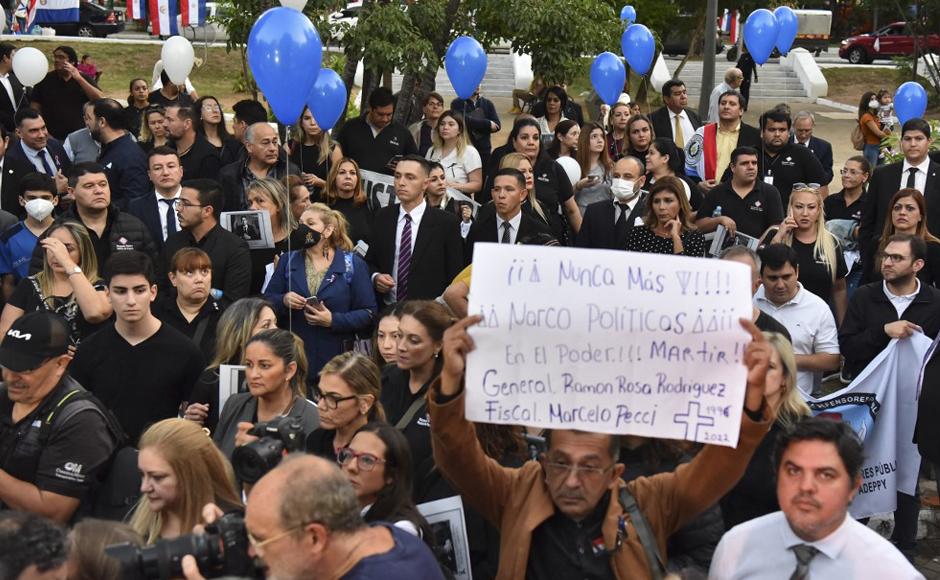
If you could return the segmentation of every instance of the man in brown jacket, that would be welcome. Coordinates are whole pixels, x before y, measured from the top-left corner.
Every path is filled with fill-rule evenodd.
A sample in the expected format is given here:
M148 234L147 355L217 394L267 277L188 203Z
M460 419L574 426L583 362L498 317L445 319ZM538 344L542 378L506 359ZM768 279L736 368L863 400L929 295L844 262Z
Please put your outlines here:
M621 487L628 489L653 534L660 555L665 559L668 536L724 496L742 476L752 454L772 422L771 412L764 402L764 392L771 347L750 320L740 322L753 336L744 356L748 374L740 437L737 449L706 445L694 460L670 472L625 483L619 478L625 467L617 462L620 441L614 436L568 430L548 432L548 450L540 462L529 462L518 468L504 468L483 453L471 424L465 419L463 379L467 354L474 344L466 330L481 319L474 315L455 324L444 334L444 367L428 398L435 463L447 479L451 481L466 501L501 531L498 579L598 578L639 579L652 577L652 569L632 518L619 503Z

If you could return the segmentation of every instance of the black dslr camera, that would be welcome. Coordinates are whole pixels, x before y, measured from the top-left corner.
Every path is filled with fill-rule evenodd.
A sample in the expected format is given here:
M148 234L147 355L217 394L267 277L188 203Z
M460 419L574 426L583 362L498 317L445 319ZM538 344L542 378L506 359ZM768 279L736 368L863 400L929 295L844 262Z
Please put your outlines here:
M210 578L233 576L247 578L263 578L263 574L254 564L248 553L248 539L243 517L241 513L233 512L224 515L213 524L206 526L206 534L191 534L168 540L160 540L151 546L138 547L128 542L105 547L106 554L120 562L122 580L168 580L183 576L181 561L185 555L193 555L203 576Z
M285 452L303 451L304 445L303 425L299 418L280 417L268 422L256 424L247 434L258 437L260 440L235 448L232 457L232 463L235 474L241 482L253 484L278 464Z

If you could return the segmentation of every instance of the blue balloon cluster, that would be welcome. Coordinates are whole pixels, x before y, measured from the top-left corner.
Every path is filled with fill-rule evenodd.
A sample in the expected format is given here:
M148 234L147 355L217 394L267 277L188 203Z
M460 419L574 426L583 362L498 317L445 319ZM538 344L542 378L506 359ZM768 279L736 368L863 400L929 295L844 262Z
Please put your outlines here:
M748 17L744 26L744 42L754 62L760 65L764 64L772 53L777 41L778 27L774 14L766 9L762 8L753 11Z
M316 29L308 18L300 12L290 8L279 6L265 11L254 24L248 37L248 61L252 74L279 121L285 124L293 124L301 115L308 95L320 72L322 56L322 44Z
M325 68L320 70L319 74L307 98L307 104L316 122L323 131L327 131L333 128L343 113L347 100L347 92L346 87L341 78L333 69Z
M626 78L626 71L623 63L618 56L610 52L604 52L597 56L593 61L590 72L591 81L595 91L604 103L611 106L616 102L623 90Z
M631 68L639 75L644 75L648 73L652 65L656 47L654 37L647 27L641 24L632 24L623 32L621 43L622 52Z
M897 90L894 97L894 108L899 121L902 126L909 119L923 118L927 104L927 95L923 85L913 81L909 81L902 84Z
M773 13L777 23L777 35L775 45L780 54L785 55L789 52L796 37L798 30L798 21L796 13L789 6L780 6L775 9Z
M487 69L487 55L478 41L468 36L462 36L455 39L448 48L445 55L445 69L449 79L458 97L462 99L470 98L483 79Z
M620 13L620 20L628 26L632 24L636 21L637 16L636 11L633 7L629 5L625 5L622 9Z

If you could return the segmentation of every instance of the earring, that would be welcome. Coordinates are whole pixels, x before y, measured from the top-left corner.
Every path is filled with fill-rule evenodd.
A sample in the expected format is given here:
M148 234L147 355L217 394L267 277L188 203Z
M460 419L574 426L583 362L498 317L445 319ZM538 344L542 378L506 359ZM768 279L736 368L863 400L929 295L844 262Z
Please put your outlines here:
M324 246L323 251L322 249L322 254L324 258L327 258L329 253L329 250L327 246Z

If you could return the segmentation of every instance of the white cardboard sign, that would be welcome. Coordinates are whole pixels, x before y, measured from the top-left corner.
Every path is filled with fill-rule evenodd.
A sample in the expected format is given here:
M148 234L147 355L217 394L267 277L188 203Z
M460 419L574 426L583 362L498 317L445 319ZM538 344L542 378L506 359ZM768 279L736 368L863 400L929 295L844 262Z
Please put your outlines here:
M466 414L470 421L680 439L730 446L737 445L746 379L743 353L750 338L738 318L751 318L750 270L741 263L690 257L539 246L476 244L468 312L481 315L484 320L470 331L477 348L468 356Z

